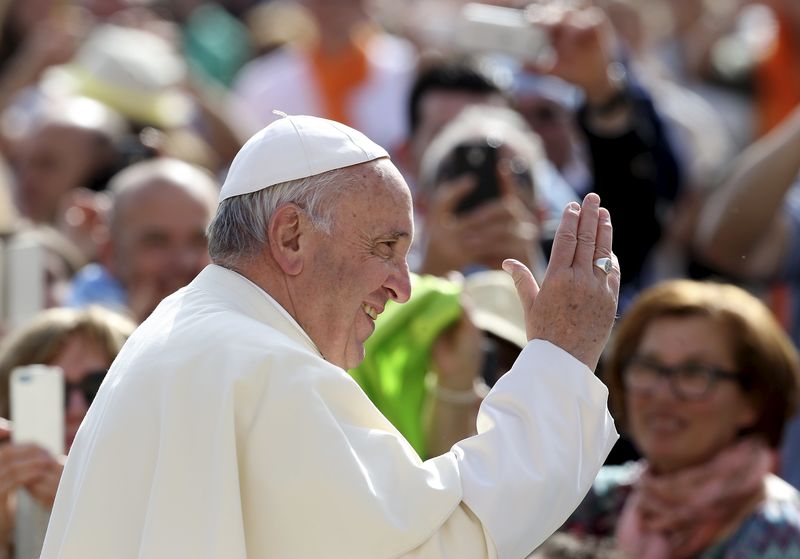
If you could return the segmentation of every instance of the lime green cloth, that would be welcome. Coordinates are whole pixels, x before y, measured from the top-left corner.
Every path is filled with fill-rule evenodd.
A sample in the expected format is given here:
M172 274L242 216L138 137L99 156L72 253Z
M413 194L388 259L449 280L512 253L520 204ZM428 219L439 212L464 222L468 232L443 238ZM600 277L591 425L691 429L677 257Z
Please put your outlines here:
M412 294L410 300L402 305L389 301L384 311L377 319L375 331L365 344L366 358L360 366L350 372L375 405L409 441L421 457L425 457L426 438L423 413L427 395L425 379L429 369L430 354L434 342L445 329L457 321L461 314L460 295L461 287L455 283L433 276L412 276Z

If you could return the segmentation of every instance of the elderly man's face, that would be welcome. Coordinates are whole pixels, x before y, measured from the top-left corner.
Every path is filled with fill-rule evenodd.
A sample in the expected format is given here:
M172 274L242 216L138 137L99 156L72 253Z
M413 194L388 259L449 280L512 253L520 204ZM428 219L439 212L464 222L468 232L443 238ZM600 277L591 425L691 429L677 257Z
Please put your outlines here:
M306 316L300 316L300 322L327 360L346 369L356 367L364 359L364 343L374 330L374 321L389 299L404 303L410 297L410 282L406 258L413 232L411 196L407 186L397 170L387 159L351 167L356 174L359 186L344 193L335 204L333 232L329 236L322 233L315 234L315 248L308 271L310 296L300 304L307 309Z
M189 283L210 261L208 254L205 232L213 210L209 201L173 183L154 179L152 182L120 200L112 230L113 252L113 273L127 289L130 308L139 320L145 319L163 298Z

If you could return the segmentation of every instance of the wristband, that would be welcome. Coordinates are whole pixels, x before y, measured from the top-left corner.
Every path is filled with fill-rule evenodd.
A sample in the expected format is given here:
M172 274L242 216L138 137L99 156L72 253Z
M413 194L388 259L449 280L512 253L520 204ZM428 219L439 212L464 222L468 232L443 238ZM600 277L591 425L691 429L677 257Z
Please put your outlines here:
M464 405L473 404L482 400L489 393L490 389L488 385L481 379L475 379L472 388L460 390L446 388L436 385L433 388L433 392L436 399L451 404Z

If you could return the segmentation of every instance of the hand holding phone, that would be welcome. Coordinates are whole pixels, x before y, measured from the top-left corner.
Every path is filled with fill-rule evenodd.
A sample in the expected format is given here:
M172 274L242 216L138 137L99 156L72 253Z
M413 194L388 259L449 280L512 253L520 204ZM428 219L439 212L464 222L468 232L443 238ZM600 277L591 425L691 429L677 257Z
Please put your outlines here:
M437 177L437 183L458 178L467 175L475 178L475 187L461 200L456 208L456 214L464 214L474 209L488 201L500 197L500 190L498 182L497 167L499 160L499 142L492 139L485 139L458 145L454 148L451 154L443 163Z
M26 482L25 486L32 485L29 489L20 489L17 493L17 501L15 527L15 554L18 559L34 558L39 556L49 518L50 508L40 502L44 498L49 501L53 486L57 487L61 469L54 457L62 454L64 449L64 383L63 372L60 368L41 365L30 365L13 369L10 378L11 415L13 422L12 438L16 454L27 453L26 460L35 465L40 475Z

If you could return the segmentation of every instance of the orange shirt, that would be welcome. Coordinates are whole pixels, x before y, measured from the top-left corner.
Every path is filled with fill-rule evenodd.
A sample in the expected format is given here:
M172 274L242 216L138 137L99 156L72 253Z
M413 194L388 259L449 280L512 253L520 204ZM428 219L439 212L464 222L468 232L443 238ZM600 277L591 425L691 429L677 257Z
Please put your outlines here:
M758 117L758 134L763 135L773 128L789 114L800 102L800 32L793 29L786 15L777 13L778 33L772 50L758 66L755 73Z
M326 53L318 46L312 49L310 53L311 66L320 91L320 96L325 112L325 117L354 127L353 119L347 110L352 94L368 77L369 69L365 46L371 35L369 31L358 32L354 33L347 47L336 53Z

